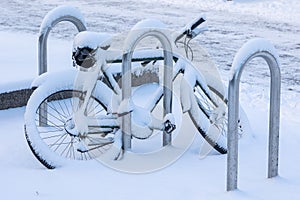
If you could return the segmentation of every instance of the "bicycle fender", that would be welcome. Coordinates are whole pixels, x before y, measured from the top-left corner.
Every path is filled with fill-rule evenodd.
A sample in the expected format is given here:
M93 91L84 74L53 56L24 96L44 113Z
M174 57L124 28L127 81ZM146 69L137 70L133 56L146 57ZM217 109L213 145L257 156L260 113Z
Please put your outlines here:
M183 80L180 85L180 97L181 105L183 113L184 113L190 110L191 106L191 97L192 89L189 85L185 80Z
M43 74L38 77L32 82L31 87L33 89L40 88L44 90L51 91L55 91L56 87L57 89L66 90L71 90L75 88L75 81L77 81L77 78L79 71L75 69L66 69L68 70L64 70L57 72L47 72ZM93 96L98 99L107 107L111 104L112 100L113 92L108 86L101 81L97 81L96 85L93 91Z
M56 85L55 84L56 82L60 82L62 84L71 85L69 84L74 84L74 82L78 72L78 70L74 69L71 68L71 69L64 70L56 72L47 72L39 76L35 79L33 81L31 85L31 88L34 89L43 85L46 86Z

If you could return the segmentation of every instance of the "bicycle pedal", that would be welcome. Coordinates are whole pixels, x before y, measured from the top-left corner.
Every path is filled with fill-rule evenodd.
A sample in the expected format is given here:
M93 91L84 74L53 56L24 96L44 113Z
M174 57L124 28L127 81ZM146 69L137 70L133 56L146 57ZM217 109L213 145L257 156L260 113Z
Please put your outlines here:
M176 129L176 125L171 123L168 119L167 121L164 122L164 131L169 134L170 134Z
M81 140L76 146L77 146L76 150L81 153L85 153L89 151L89 150L86 144L83 144L85 143Z
M174 115L172 113L168 113L164 118L164 131L169 134L173 132L176 128Z

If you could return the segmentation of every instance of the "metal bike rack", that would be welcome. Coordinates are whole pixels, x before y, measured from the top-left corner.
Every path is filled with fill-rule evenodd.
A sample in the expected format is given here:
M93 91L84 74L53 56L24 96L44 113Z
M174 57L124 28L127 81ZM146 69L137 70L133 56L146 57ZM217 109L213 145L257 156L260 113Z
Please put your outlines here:
M267 63L269 67L271 76L270 104L269 123L269 143L268 166L268 179L278 175L278 163L279 141L280 106L281 75L279 65L279 59L274 47L267 41L263 39L254 39L245 44L240 51L244 56L246 52L249 55L241 59L242 55L236 55L232 66L234 70L233 78L229 82L228 95L229 93L228 106L228 131L227 142L228 146L227 165L227 191L229 191L237 189L238 160L238 127L239 105L239 85L242 72L248 62L257 57L263 58ZM253 48L253 43L260 45L254 52Z
M67 21L71 22L75 25L79 32L87 30L86 25L86 24L82 15L79 10L73 7L67 6L61 6L52 10L45 16L41 25L40 30L38 41L38 74L40 75L46 72L47 72L47 42L48 36L51 30L54 26L60 22Z
M130 99L131 97L131 62L134 50L137 44L143 39L148 36L152 36L158 39L162 45L163 49L164 59L164 78L163 83L164 91L164 98L163 102L164 114L165 115L172 112L172 82L173 74L172 43L171 43L168 35L161 29L157 28L141 30L140 29L137 37L135 34L130 34L127 39L128 42L125 45L125 51L122 58L122 100ZM122 120L123 142L123 147L125 151L131 149L131 114L126 114L128 115L123 116ZM163 135L163 147L171 143L171 134L164 132Z
M54 9L47 13L47 14L44 18L40 28L40 31L38 41L38 75L40 75L46 72L47 72L47 42L48 36L51 30L54 26L60 22L67 21L68 21L74 24L77 28L79 32L87 30L85 21L83 16L79 10L73 7L69 6L61 6ZM40 125L47 125L47 106L48 105L45 104L41 105L42 109L40 109L39 114Z

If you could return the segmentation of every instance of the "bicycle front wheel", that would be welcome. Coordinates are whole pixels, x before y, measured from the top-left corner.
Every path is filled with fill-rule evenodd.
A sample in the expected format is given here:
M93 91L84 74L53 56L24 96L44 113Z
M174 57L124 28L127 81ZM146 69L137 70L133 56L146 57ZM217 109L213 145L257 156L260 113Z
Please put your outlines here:
M84 94L82 91L77 91L70 89L56 89L55 91L49 92L45 91L45 88L37 88L31 96L26 109L25 118L25 135L30 148L37 159L45 166L50 169L52 169L66 164L75 160L89 160L94 159L108 150L113 142L113 138L111 134L115 129L112 127L88 126L88 133L84 135L76 134L72 129L72 125L74 128L74 123L72 119L73 114L79 107L79 102L82 101ZM99 116L107 115L106 108L102 102L91 95L85 112L86 118L98 120Z

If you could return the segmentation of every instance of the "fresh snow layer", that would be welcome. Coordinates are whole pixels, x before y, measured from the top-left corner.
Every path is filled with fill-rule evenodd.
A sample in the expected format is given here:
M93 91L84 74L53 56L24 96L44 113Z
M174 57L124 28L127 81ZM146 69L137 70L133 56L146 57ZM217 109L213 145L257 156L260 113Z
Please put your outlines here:
M59 18L64 17L71 17L75 18L81 22L86 26L85 20L79 9L76 8L71 6L60 6L56 8L55 8L49 12L47 14L44 18L42 23L40 27L40 31L39 33L40 35L45 34L47 30L52 28L53 22L56 22Z
M21 80L28 74L27 80L36 77L37 49L37 40L39 29L43 19L50 10L61 5L70 5L79 9L85 17L89 31L119 33L124 35L123 39L126 38L124 32L128 31L139 21L149 18L158 19L168 25L170 29L179 30L197 16L206 15L209 31L191 41L196 59L198 52L197 48L200 44L210 55L220 70L223 80L228 81L228 74L234 55L241 46L250 39L257 37L267 38L277 49L281 59L282 69L282 87L286 90L300 91L300 74L299 70L300 54L299 33L300 29L299 22L299 0L261 0L237 0L233 1L213 0L205 0L201 1L191 0L182 1L178 0L149 1L143 0L135 2L128 1L116 2L112 0L108 1L93 1L85 2L77 0L68 1L48 0L42 4L36 0L29 3L19 0L13 2L5 1L1 3L0 11L6 15L0 16L1 25L0 30L14 32L19 31L33 34L32 39L16 37L11 41L7 36L1 37L1 43L0 48L16 51L15 47L21 44L28 47L26 52L18 51L18 56L28 52L31 63L27 59L23 64L35 67L26 67L26 71L11 75L2 72L7 70L1 65L0 81L13 82ZM49 41L49 47L53 44L54 48L49 50L49 69L67 67L60 63L63 59L68 58L71 66L70 52L72 47L66 44L61 46L71 49L58 48L58 44ZM75 27L67 22L63 22L52 29L50 36L72 40L77 31ZM254 82L252 78L246 78L246 82L250 84L257 84L268 87L268 80L264 77L269 76L265 64L254 62L254 70L260 73L254 74L260 78ZM51 57L63 52L67 53L60 60ZM14 58L7 63L15 62L15 67L20 68L19 59ZM0 54L0 62L5 61ZM55 62L53 66L50 62Z
M158 20L152 19L147 19L139 22L135 25L133 27L130 31L125 40L123 49L124 53L131 53L135 48L138 43L143 39L150 36L154 36L160 41L162 46L164 47L167 52L172 52L174 48L174 43L169 30L167 29L165 24Z
M110 46L111 41L111 37L109 34L105 33L100 33L88 31L85 31L78 33L74 39L73 47L75 50L78 46L79 48L88 47L92 49L96 49L98 47L105 47Z
M16 90L29 88L30 85L34 78L38 77L37 56L37 37L28 34L0 32L0 64L1 62L0 69L0 93L8 92ZM72 61L71 57L72 47L72 41L66 41L50 38L48 42L48 71L53 72L72 68Z
M280 59L277 51L274 47L268 40L261 38L257 38L250 40L241 47L238 51L234 58L231 69L229 80L233 79L235 74L239 71L248 60L250 57L258 53L263 52L267 53L273 56L277 65L277 67L280 67Z
M291 1L283 0L234 0L230 1L224 0L206 0L202 1L194 0L185 0L183 4L186 6L196 6L206 10L228 11L231 13L235 13L251 15L258 16L262 17L268 20L272 19L277 21L289 23L299 23L298 19L300 18L299 9L300 11L300 5L298 0L289 0ZM164 2L172 4L178 4L178 5L182 4L182 0L161 0Z
M144 20L143 20L139 22L135 25L133 27L131 30L137 30L149 28L154 28L165 29L167 27L166 24L165 24L159 20L155 19L146 19Z
M269 95L268 87L269 82L266 66L255 65L252 71L261 72L254 75L245 72L242 79L240 100L252 126L253 134L241 140L239 148L239 190L232 192L225 192L226 174L226 156L213 154L201 160L199 155L206 146L201 137L196 137L192 146L177 162L165 169L152 173L137 175L122 173L108 168L97 162L88 162L53 170L46 170L31 153L24 136L24 107L0 111L1 140L0 145L0 195L1 199L90 199L94 198L113 199L212 199L237 200L250 199L298 199L300 194L300 160L298 148L300 144L299 131L300 127L299 46L299 15L300 5L298 0L235 0L228 2L221 0L185 0L183 4L182 0L126 1L71 1L48 0L42 5L40 1L17 1L3 1L0 8L1 14L0 51L0 84L3 91L24 87L37 75L37 36L42 19L46 13L58 5L71 4L78 7L86 17L88 26L91 30L109 32L113 33L127 31L138 21L145 18L157 18L174 28L181 28L191 19L203 12L207 13L208 25L211 30L197 40L197 45L201 44L212 55L221 71L224 80L228 79L228 71L235 53L245 42L254 37L264 37L270 40L278 50L282 64L282 76L283 82L281 108L279 177L266 179L267 159L268 117ZM49 39L49 72L72 68L71 53L73 42ZM56 38L71 38L69 29L61 26L62 30L54 30ZM185 132L197 132L186 117L183 124ZM12 87L10 83L17 84Z
M300 159L297 153L300 139L297 131L300 127L299 116L289 112L290 116L283 114L281 118L279 177L271 179L266 179L267 157L267 108L268 100L262 97L255 89L248 88L248 95L242 95L247 104L245 108L253 128L254 136L241 139L239 149L239 190L232 192L225 192L226 168L226 155L212 154L200 160L199 154L206 145L198 134L190 148L180 159L170 166L153 173L135 175L116 171L96 161L79 163L75 166L69 166L53 170L46 170L36 159L32 154L24 138L23 125L24 107L10 110L0 111L0 124L1 130L0 154L1 198L6 199L62 199L69 198L76 199L101 197L107 199L165 199L216 199L240 200L267 199L298 199L300 184L300 174L298 173L300 165ZM188 132L197 132L185 114L183 126L184 130ZM290 103L296 103L297 99L291 96L289 103L284 102L282 110L291 110ZM300 112L300 105L293 108ZM79 184L80 190L68 188L75 188Z
M31 84L33 80L34 79L29 79L25 80L26 79L15 82L9 82L5 83L4 81L4 83L0 85L0 93L7 93L19 90L25 89L29 89Z

